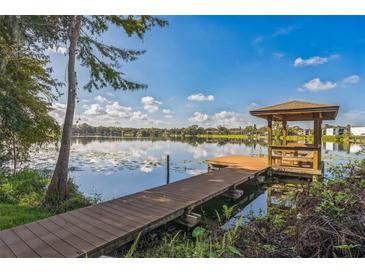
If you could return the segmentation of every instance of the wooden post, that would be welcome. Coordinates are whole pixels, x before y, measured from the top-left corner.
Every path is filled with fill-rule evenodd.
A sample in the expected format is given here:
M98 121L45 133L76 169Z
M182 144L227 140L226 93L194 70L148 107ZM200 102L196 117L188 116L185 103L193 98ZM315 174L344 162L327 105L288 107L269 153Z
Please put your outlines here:
M318 169L320 168L321 158L321 121L317 112L314 116L314 142L313 142L315 149L314 154L313 165L313 169L319 170Z
M321 165L321 155L322 139L322 129L321 124L322 126L322 120L320 115L318 123L319 132L318 135L318 169L320 169Z
M268 119L268 162L269 166L272 166L272 119L271 115Z
M166 157L166 183L169 184L170 178L170 157L168 154Z
M282 129L282 136L283 140L282 141L282 145L285 146L287 145L287 122L288 121L284 120L282 122L283 131Z

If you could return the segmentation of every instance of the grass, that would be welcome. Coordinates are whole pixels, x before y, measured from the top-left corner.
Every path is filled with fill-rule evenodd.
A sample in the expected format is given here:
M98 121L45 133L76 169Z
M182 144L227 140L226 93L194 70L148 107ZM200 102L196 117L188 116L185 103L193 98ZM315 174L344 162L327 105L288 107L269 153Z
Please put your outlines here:
M343 142L347 143L349 142L361 144L365 144L365 137L361 136L350 136L352 137L342 135L338 136L323 135L322 138L322 142L330 142L343 143ZM260 138L262 137L258 135L256 136L242 135L218 134L203 134L201 135L197 135L198 138L224 139L254 139ZM312 142L313 140L313 135L296 136L290 135L288 136L287 137L287 141L292 142L303 141ZM279 139L282 139L282 136L280 136Z
M235 135L213 134L200 134L202 135L197 135L198 138L210 138L217 139L215 138L230 139L249 139L253 137L246 135Z
M197 137L201 138L205 138L220 139L218 138L225 139L255 139L263 137L259 135L253 135L251 136L247 135L243 135L223 134L203 134L201 135L197 135ZM307 140L309 141L313 139L313 135L301 136L293 136L289 135L291 136L287 136L287 141L294 141L303 140Z
M0 230L9 228L28 223L41 219L45 218L50 216L51 214L46 208L40 207L31 207L27 205L8 204L0 203Z
M13 175L9 175L4 173L0 173L0 230L5 229L24 224L71 210L87 206L100 201L100 197L96 195L95 197L87 198L78 190L78 186L71 180L68 181L68 186L69 194L67 199L61 202L55 207L50 207L44 203L47 188L50 181L50 177L49 174L41 171L31 170L22 170Z

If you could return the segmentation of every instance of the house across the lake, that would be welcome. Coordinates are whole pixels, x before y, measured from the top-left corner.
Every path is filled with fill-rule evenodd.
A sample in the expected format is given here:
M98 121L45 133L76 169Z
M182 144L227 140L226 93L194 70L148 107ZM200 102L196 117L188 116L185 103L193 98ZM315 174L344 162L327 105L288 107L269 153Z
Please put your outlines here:
M311 130L312 129L300 129L297 131L297 135L303 136L308 135L310 135L312 133Z
M340 126L335 126L337 127L326 128L325 131L325 135L332 136L337 136L342 135L346 133L346 127Z
M358 136L365 136L365 126L351 126L350 131L351 135Z

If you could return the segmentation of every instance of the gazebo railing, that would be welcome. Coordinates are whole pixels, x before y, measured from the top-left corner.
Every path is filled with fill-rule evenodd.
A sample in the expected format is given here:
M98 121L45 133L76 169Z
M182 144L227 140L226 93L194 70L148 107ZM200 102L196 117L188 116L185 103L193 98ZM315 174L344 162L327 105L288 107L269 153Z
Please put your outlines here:
M269 162L270 166L276 166L295 167L313 169L317 170L320 169L319 164L320 154L321 148L312 146L269 146Z

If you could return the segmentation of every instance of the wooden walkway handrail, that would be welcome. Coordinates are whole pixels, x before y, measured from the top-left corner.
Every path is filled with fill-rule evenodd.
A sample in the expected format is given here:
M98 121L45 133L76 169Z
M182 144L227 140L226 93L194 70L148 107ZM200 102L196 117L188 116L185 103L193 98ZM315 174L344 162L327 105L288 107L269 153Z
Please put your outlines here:
M308 146L284 146L274 145L276 146L271 146L271 149L276 150L292 150L299 151L315 151L320 149L320 147Z

